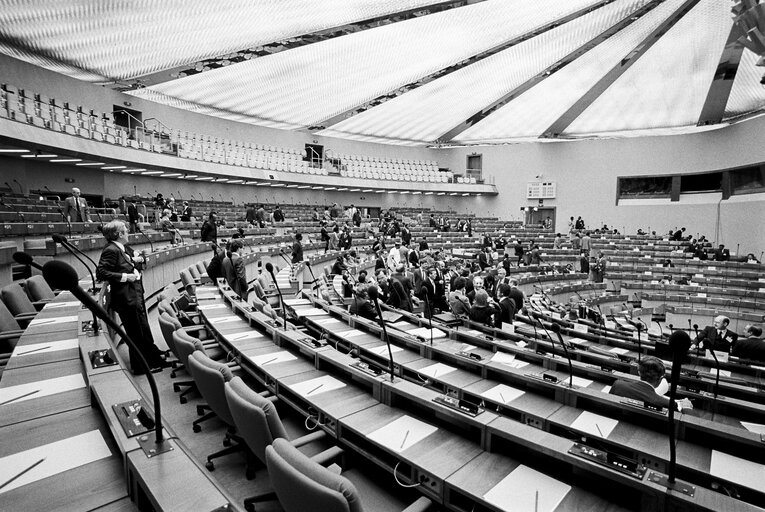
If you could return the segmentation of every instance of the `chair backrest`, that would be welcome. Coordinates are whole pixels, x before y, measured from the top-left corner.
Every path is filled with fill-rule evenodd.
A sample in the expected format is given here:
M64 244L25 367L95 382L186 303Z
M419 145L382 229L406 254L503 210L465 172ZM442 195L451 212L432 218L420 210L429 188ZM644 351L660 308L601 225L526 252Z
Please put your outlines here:
M159 318L159 324L164 339L168 347L175 356L178 357L177 350L174 343L173 334L176 330L176 326L179 325L174 322L172 317L167 312L161 312Z
M27 313L36 313L36 309L25 292L18 283L14 283L1 288L0 293L3 301L13 316Z
M277 318L277 314L269 304L267 304L263 306L262 313L270 317L271 319L276 320Z
M0 302L0 332L22 330L19 324L12 313L11 313L3 302Z
M194 279L188 270L180 270L180 278L186 292L190 295L195 295L195 291L196 283Z
M157 304L158 310L160 314L164 313L174 318L178 318L168 298L160 300Z
M196 339L189 335L182 329L177 329L172 333L173 339L173 343L176 349L175 355L184 366L188 367L188 358L195 350L194 342Z
M26 280L25 286L28 297L33 301L50 300L54 299L56 295L45 280L42 275L35 275Z
M188 270L191 276L196 280L200 278L200 274L196 266L197 265L192 265L188 267Z
M210 407L223 422L230 426L235 426L229 409L224 389L224 384L234 378L228 366L214 361L201 352L195 350L188 358L187 368L192 376L200 393Z
M254 391L239 377L235 377L225 384L225 394L233 420L239 434L245 441L252 452L265 464L265 448L277 438L288 438L287 433L279 417L274 404Z
M205 275L206 275L207 271L206 270L206 266L205 262L201 261L200 261L196 263L196 265L197 269L200 276Z
M346 478L336 474L310 459L287 441L278 438L274 443L266 448L266 459L269 476L280 503L286 512L312 512L320 510L324 512L363 512L358 493L353 484Z

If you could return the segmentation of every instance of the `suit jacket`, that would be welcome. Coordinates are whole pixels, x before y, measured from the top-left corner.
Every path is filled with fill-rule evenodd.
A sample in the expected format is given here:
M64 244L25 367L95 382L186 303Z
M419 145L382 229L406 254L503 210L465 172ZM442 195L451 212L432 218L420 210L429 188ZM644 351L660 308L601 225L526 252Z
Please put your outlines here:
M70 196L65 199L64 210L64 215L72 221L70 222L86 222L90 220L87 212L87 204L84 198L80 197L76 200L74 196ZM78 213L77 206L78 201L79 203L80 209Z
M127 207L127 211L128 221L131 223L135 223L139 221L138 211L137 207L133 204L131 204Z
M246 300L248 288L246 274L244 259L236 253L232 253L230 258L228 257L224 258L222 262L223 275L232 290L244 300Z
M736 342L733 346L732 352L734 356L741 358L756 360L761 361L765 361L765 340L754 337L749 337L749 338Z
M725 333L725 337L721 338L714 326L707 326L699 333L694 342L702 349L712 349L717 351L730 352L731 345L736 342L738 337L737 334L729 329Z
M123 308L143 305L144 292L141 280L121 282L122 274L132 274L136 268L140 271L140 266L133 263L132 259L134 252L129 246L125 246L124 252L113 242L109 242L102 251L96 271L97 279L110 283L111 308L118 311Z
M516 310L515 306L515 302L512 298L508 296L503 298L499 303L500 308L500 312L496 315L495 320L495 326L500 329L503 323L507 323L512 324L513 320Z
M649 383L642 381L635 381L617 380L613 385L609 393L615 395L637 400L648 403L652 405L669 408L669 399L656 393L654 389Z

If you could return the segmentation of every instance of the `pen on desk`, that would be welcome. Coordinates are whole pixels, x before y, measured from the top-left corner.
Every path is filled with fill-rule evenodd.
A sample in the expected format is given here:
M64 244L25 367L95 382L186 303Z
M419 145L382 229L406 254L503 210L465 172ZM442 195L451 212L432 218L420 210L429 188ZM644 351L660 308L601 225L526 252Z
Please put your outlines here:
M323 382L322 384L320 384L311 390L306 393L306 395L309 395L323 386Z
M535 495L535 506L534 511L537 512L538 512L539 498L539 492L540 491L536 490Z
M602 432L598 424L596 422L595 425L601 437L605 438L605 437Z
M30 350L24 352L20 352L15 355L24 355L32 353L51 348L50 346L43 346L45 347L41 347Z
M55 319L41 319L39 320L34 322L35 325L43 325L55 322L57 320Z
M502 393L500 392L499 394L501 399L503 403L506 403L506 401Z
M2 489L11 483L31 470L47 459L42 458L31 465L0 485L0 489Z
M404 449L403 448L405 444L407 439L410 432L408 429L405 434L404 438L401 444L400 449Z
M39 390L34 390L24 394L12 398L0 403L0 405L4 405L15 401L21 399L39 392L41 390L37 389Z
M279 356L276 356L262 363L261 362L261 366L263 366L276 360L279 359Z

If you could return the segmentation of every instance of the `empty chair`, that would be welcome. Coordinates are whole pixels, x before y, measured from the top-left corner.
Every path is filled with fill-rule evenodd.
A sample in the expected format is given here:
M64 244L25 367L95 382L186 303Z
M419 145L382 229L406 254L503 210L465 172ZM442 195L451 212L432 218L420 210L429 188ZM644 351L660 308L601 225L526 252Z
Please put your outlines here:
M24 330L20 326L16 319L7 308L4 303L0 302L0 366L4 366L11 354Z
M194 279L194 278L188 269L180 270L180 278L186 292L191 296L195 296L196 286L200 284L198 280Z
M280 503L286 512L363 512L365 509L355 485L346 477L338 475L309 458L284 439L276 439L266 450L267 467L272 484ZM423 512L431 506L431 500L421 497L412 504L404 512ZM379 499L374 502L375 510L391 510L390 500Z
M4 287L0 290L0 294L4 303L13 316L18 320L22 321L26 320L30 320L35 317L37 310L34 304L30 301L28 296L18 283L14 283Z
M26 280L25 287L27 294L31 301L43 303L48 302L56 297L56 295L45 280L42 275L35 275Z

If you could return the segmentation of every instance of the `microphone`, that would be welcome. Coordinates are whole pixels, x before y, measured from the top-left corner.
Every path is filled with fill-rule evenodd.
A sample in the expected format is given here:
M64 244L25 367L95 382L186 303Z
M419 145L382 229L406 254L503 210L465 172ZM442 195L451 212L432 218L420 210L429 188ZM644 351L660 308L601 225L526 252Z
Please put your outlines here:
M43 267L43 275L45 279L52 288L68 290L78 299L96 316L102 320L119 335L132 349L146 371L146 374L151 391L154 407L155 433L155 442L158 446L163 443L162 420L159 395L156 383L145 358L134 342L124 331L118 323L114 321L108 313L87 293L79 287L77 274L74 268L61 260L53 260L46 263ZM107 342L112 344L112 339L107 335ZM116 347L111 348L116 352Z
M62 216L64 220L67 224L68 230L68 236L72 238L72 232L70 219L68 217L59 206L58 211Z
M12 256L15 262L21 265L30 266L42 271L43 267L34 261L33 257L27 253L19 251L16 251Z
M92 285L91 293L96 293L96 281L93 273L90 267L80 256L81 255L88 259L94 265L94 269L98 267L91 258L68 242L65 236L53 233L52 238L55 243L60 243L62 247L79 261L87 270L91 277Z
M425 302L428 313L429 326L430 332L430 344L432 347L433 341L433 332L432 319L433 311L432 311L428 296L428 291L427 286L423 285L421 289L421 292L424 297Z
M100 233L103 229L103 224L104 224L100 213L97 209L93 208L93 210L98 218L99 220L99 231Z
M661 324L658 320L654 320L655 324L656 322L660 330L660 334L662 339L664 338L664 335L663 330Z
M386 327L382 314L378 299L379 293L377 287L373 286L368 289L368 295L375 305L382 330L384 340L388 348L389 356L389 369L392 383L394 380L394 366L391 346Z
M153 244L150 238L145 232L141 230L137 222L135 226L136 231L142 235L148 242L150 246L150 250L153 254L154 251Z
M23 188L21 184L15 179L12 181L18 185L20 190L20 194L23 196L24 195L23 190ZM738 245L737 246L738 248Z
M571 360L569 352L567 347L562 338L561 331L561 327L558 323L553 323L550 329L555 332L560 343L563 348L565 355L567 359L569 371L569 388L572 388L573 382L573 369Z
M287 265L292 266L292 264L291 260L286 257L284 250L284 248L280 248L279 253L280 256L284 259L287 264Z
M673 356L671 373L669 402L668 421L670 453L670 460L668 472L668 480L669 484L675 484L676 462L676 450L674 420L675 400L676 392L681 370L682 362L682 358L686 355L691 343L690 337L685 331L679 330L671 334L669 340L669 346Z
M668 324L668 328L670 329L670 335L674 332L674 328L673 324L669 323L671 324Z
M23 213L17 208L13 205L12 204L6 203L1 199L0 200L0 204L9 208L17 214L22 222L25 222L25 217Z
M638 365L641 361L642 350L641 339L641 333L643 329L643 325L637 322L633 324L636 328L637 332L638 355Z
M306 259L305 264L309 271L311 275L312 279L311 286L312 284L311 291L312 296L316 296L316 291L319 286L317 283L317 279L316 279L311 265L310 260Z
M719 361L714 349L714 345L710 348L710 352L715 362L716 372L716 376L713 397L714 400L716 400L718 395L719 384L720 368ZM698 338L698 324L692 324L696 335Z
M531 319L532 321L531 325L532 325L534 331L534 335L535 341L538 337L537 330L535 323L535 320L531 315L528 309L529 308L524 307L521 309L521 313L525 316Z
M267 262L265 265L266 270L271 276L278 292L282 309L285 330L288 330L288 327L286 315L286 309L281 291L276 278L274 274L274 268L271 262Z

